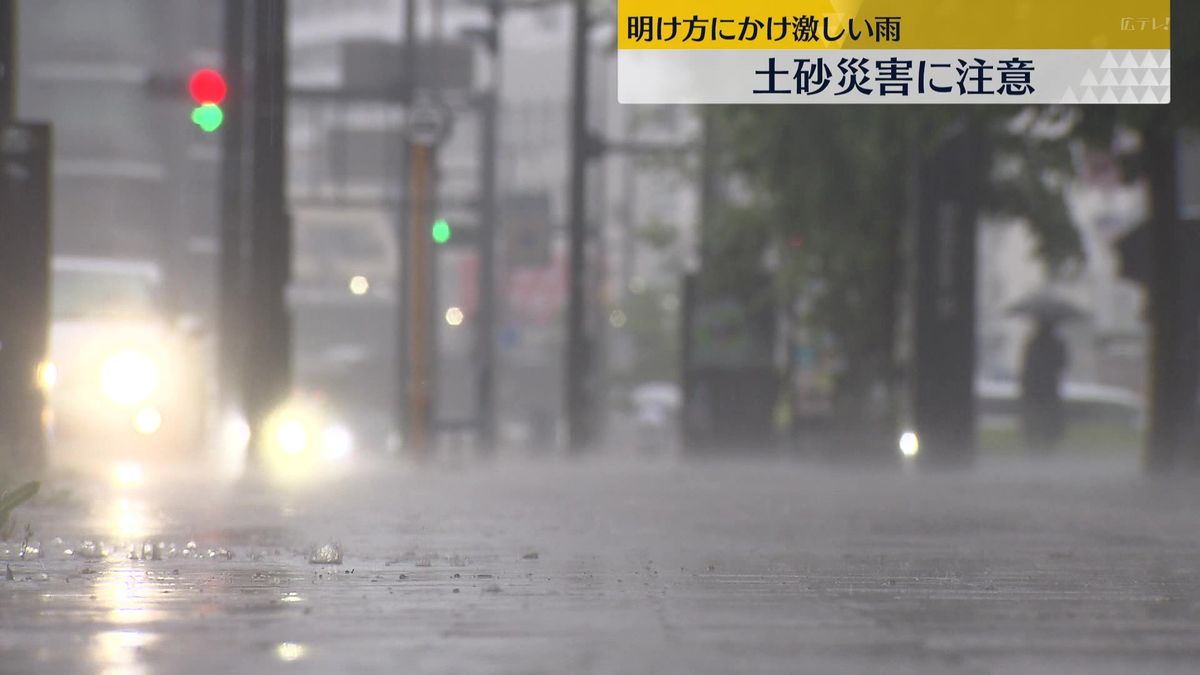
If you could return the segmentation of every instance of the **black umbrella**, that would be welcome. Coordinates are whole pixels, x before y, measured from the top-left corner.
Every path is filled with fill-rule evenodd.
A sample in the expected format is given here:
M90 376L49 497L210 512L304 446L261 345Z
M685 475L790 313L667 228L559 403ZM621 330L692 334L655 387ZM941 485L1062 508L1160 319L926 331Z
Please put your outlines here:
M1090 316L1089 312L1069 301L1046 291L1042 291L1030 295L1008 307L1008 313L1012 315L1026 315L1036 320L1050 322L1065 322L1087 320Z

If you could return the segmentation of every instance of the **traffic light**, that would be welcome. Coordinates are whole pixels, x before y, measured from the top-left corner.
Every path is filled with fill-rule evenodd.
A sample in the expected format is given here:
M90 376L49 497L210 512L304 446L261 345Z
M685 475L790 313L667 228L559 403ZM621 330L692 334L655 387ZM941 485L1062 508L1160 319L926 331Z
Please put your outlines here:
M227 86L223 77L219 72L211 69L203 69L195 72L189 80L189 92L198 105L192 112L191 119L203 132L210 133L215 131L223 124L224 114L220 106L224 100L227 92Z
M431 231L431 237L436 244L445 244L450 241L452 234L452 230L448 222L445 218L439 218L433 224Z

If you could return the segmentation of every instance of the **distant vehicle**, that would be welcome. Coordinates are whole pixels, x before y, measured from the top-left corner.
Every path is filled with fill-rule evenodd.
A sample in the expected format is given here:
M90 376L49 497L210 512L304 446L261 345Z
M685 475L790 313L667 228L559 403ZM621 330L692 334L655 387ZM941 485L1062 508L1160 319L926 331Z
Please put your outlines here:
M634 425L637 447L644 452L659 452L670 451L678 442L677 433L678 417L683 397L677 384L666 382L648 382L635 387L629 395L634 411Z
M176 458L198 446L204 426L207 399L202 356L193 331L168 313L161 299L161 271L153 262L73 257L59 257L52 262L52 321L48 359L39 367L39 382L46 391L48 404L45 416L52 463L80 469L103 470L116 466L128 467L161 456ZM140 469L124 469L125 477L140 475Z
M347 417L321 394L306 392L293 392L292 396L286 401L265 421L266 442L262 459L272 478L285 483L299 483L335 477L345 470L357 452L360 436L347 422Z

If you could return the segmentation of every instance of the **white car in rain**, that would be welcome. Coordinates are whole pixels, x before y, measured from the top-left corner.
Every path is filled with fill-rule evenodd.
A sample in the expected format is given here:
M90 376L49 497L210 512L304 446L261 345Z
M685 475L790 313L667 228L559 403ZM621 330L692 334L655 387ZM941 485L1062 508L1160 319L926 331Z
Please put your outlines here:
M161 271L150 262L90 258L60 257L53 260L52 321L47 359L39 368L39 379L48 400L44 418L53 465L94 470L134 466L151 459L178 459L198 446L203 429L207 399L202 355L195 335L166 312L161 299Z
M678 443L677 430L682 398L678 385L668 382L648 382L635 387L630 394L630 400L633 406L635 438L639 449L645 452L668 452L674 449Z

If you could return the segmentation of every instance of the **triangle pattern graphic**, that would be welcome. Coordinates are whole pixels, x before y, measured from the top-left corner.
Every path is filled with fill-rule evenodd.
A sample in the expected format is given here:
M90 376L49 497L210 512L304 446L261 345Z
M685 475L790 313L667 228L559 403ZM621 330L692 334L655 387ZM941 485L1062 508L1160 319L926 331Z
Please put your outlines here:
M1104 52L1102 60L1098 51L1090 59L1101 59L1099 67L1093 61L1076 86L1065 88L1060 104L1108 104L1131 105L1151 103L1162 104L1170 101L1170 53L1166 50L1148 50Z

